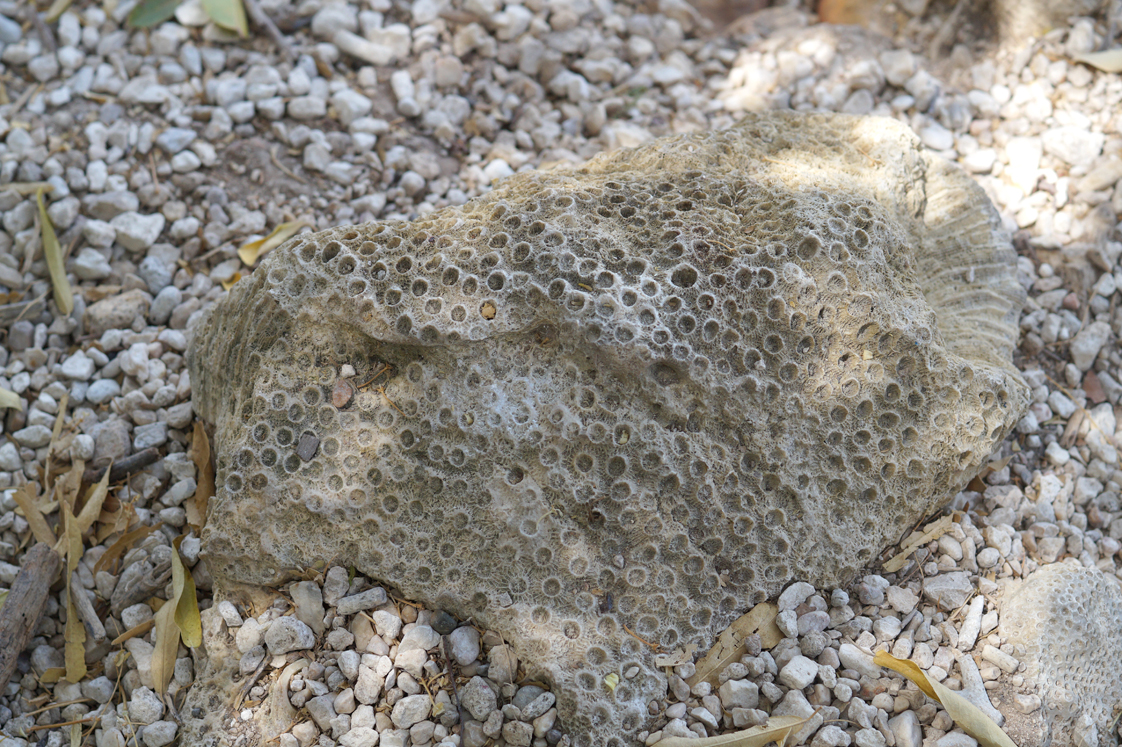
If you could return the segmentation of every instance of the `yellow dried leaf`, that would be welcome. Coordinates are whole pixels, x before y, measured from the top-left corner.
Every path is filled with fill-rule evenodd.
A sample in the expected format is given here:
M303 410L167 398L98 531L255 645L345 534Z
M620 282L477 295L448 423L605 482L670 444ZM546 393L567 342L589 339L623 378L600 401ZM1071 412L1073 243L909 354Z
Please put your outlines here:
M155 627L155 641L151 661L151 676L157 694L163 701L173 673L180 637L180 632L174 620L175 604L165 604L155 615L154 619Z
M53 227L47 214L42 195L44 190L39 190L36 194L39 211L43 250L48 266L48 270L52 283L54 300L60 312L65 316L70 315L74 307L73 294L65 270L62 250Z
M221 283L223 289L228 291L240 280L242 276L240 272L236 272L229 280L223 281Z
M48 182L40 181L32 182L13 182L3 185L0 189L4 192L12 191L19 195L30 195L40 191L52 189L52 185ZM11 124L18 125L17 121ZM25 125L21 128L26 129Z
M251 267L266 253L279 246L296 234L305 227L313 227L306 221L298 220L279 224L267 237L249 242L240 247L237 252L244 264Z
M185 645L191 649L202 644L201 622L193 577L183 562L178 550L185 536L182 536L173 541L172 568L172 576L175 605L174 618Z
M193 497L196 509L199 515L199 524L195 526L200 530L206 519L208 504L215 491L215 472L210 450L209 443L205 428L201 422L196 420L194 425L192 443L192 457L197 469L197 484L196 491Z
M57 503L65 503L73 509L77 501L77 497L80 492L84 470L84 463L80 460L75 460L71 468L55 484L55 495Z
M777 743L782 747L789 737L813 717L805 718L794 716L776 716L768 719L767 723L738 732L699 739L695 738L691 739L676 737L665 738L658 743L664 747L764 747L773 742Z
M1071 57L1076 61L1087 64L1108 73L1117 73L1122 72L1122 48L1116 48L1102 51L1082 54L1076 54Z
M78 527L81 534L85 534L101 514L103 504L108 494L108 484L112 463L106 469L102 479L88 490L83 507L77 518Z
M33 535L38 542L42 542L52 547L56 544L57 539L31 495L29 486L25 485L13 492L13 497L28 523Z
M137 542L157 530L157 526L143 526L131 532L127 533L113 543L95 564L93 571L95 575L99 572L108 569L112 563Z
M70 743L71 747L80 747L81 744L82 728L81 724L76 723L70 725Z
M604 677L604 684L612 693L618 685L620 679L618 674L613 672Z
M932 525L920 536L906 543L898 554L884 564L883 569L887 572L895 572L901 569L912 554L919 548L940 537L948 531L953 523L953 515L948 515L941 518Z
M134 637L146 634L154 625L154 619L150 619L126 631L116 638L111 641L111 645L116 646Z
M63 503L60 507L64 536L60 542L66 542L66 581L67 619L64 631L64 654L66 669L66 680L72 683L79 683L86 676L85 653L86 630L80 619L71 594L71 581L83 551L82 542L76 519L67 504Z
M929 697L941 704L957 725L977 740L982 747L1016 747L1015 743L998 727L996 723L975 706L958 693L949 689L936 680L929 678L921 668L910 660L896 658L883 651L878 651L874 657L874 663L896 671L914 683Z
M54 0L43 19L46 24L54 24L64 12L70 7L72 0Z
M774 623L778 613L778 607L772 603L762 602L733 622L726 630L721 633L713 647L697 664L695 674L686 680L691 687L703 680L708 680L715 688L718 684L717 677L726 666L746 654L745 640L749 635L759 632L763 649L771 649L784 637Z
M10 590L0 590L0 610L2 610L4 603L8 596Z
M39 682L42 684L52 684L56 683L66 675L66 669L62 667L53 667L45 670L43 674L39 678Z
M23 410L23 399L16 393L6 389L0 388L0 408Z

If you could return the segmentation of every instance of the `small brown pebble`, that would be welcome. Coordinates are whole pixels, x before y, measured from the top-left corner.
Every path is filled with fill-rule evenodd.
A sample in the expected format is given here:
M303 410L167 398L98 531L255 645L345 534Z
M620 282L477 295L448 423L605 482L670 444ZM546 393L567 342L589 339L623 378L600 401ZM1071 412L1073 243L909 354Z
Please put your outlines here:
M484 318L490 320L495 318L497 310L495 306L492 302L488 301L483 303L481 309L481 313Z
M1107 400L1107 396L1096 373L1092 370L1087 372L1084 378L1082 386L1084 391L1091 402L1095 404L1099 404Z
M355 393L355 388L352 382L348 379L344 378L339 378L332 391L332 404L338 409L342 409L349 405L353 398Z
M1070 293L1062 300L1062 308L1073 311L1078 311L1080 307L1079 300L1075 293Z

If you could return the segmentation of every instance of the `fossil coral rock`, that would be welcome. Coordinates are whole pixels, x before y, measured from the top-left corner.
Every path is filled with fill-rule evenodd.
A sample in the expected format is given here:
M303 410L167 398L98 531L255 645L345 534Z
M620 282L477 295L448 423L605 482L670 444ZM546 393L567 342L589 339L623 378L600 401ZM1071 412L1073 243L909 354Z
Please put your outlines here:
M1017 743L1023 747L1052 744L1085 747L1105 747L1118 743L1111 730L1122 698L1122 680L1118 675L1118 663L1122 656L1122 589L1117 580L1094 568L1087 568L1070 561L1041 567L1012 590L1002 604L1000 633L1012 645L1026 666L1024 676L1042 701L1035 730L1026 728Z
M299 237L268 258L196 328L190 361L196 411L216 427L217 483L203 542L216 583L271 583L318 562L345 562L420 599L503 632L527 666L559 687L558 708L577 745L620 745L645 726L648 702L667 688L645 641L671 649L694 641L704 650L733 617L798 576L823 587L841 582L962 486L1020 417L1029 391L1010 362L1023 291L1014 278L1013 254L981 189L955 168L925 152L910 130L889 119L773 113L751 117L728 131L669 138L595 159L580 170L517 174L483 198L409 222L370 223ZM354 397L332 397L346 363L358 371ZM604 676L638 670L609 691Z

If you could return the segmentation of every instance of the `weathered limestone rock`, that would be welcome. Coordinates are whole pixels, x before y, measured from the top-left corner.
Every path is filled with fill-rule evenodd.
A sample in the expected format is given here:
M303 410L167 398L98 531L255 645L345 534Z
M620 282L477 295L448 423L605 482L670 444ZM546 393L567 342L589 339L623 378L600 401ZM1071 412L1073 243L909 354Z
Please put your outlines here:
M1015 654L1025 665L1023 676L1026 682L1022 693L1006 691L1007 698L1016 707L1003 709L1014 717L1011 734L1020 747L1040 747L1047 744L1104 747L1118 743L1111 727L1116 725L1117 707L1122 701L1122 680L1118 675L1118 663L1122 655L1122 587L1116 579L1095 568L1086 568L1071 560L1042 567L1008 591L1002 603L1000 633L1014 648ZM1042 707L1026 714L1025 702Z
M502 632L531 673L555 683L560 717L578 745L622 745L645 726L647 704L668 686L643 639L669 649L696 642L703 651L735 616L798 577L827 588L850 577L906 529L959 490L1025 411L1029 391L1010 361L1024 291L1015 280L1013 253L982 190L956 168L928 154L909 130L891 119L773 113L750 116L732 130L670 138L595 159L580 170L532 172L507 179L486 197L409 222L370 223L298 237L270 256L196 328L190 356L195 408L213 426L218 485L202 540L216 584L272 584L316 563L344 562L413 596ZM603 677L634 667L641 672L609 691ZM350 383L339 380L345 364L359 372Z

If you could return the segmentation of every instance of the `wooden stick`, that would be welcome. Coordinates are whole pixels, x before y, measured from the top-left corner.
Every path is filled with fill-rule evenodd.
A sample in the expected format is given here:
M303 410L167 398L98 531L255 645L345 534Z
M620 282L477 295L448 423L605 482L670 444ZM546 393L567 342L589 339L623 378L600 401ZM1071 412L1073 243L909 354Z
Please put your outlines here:
M152 447L123 458L113 464L110 470L110 483L116 483L154 463L161 457L157 448ZM91 484L99 482L105 474L106 466L86 470L83 475L83 482Z
M291 59L295 56L288 40L272 20L264 11L256 0L243 0L244 7L251 20L257 25L262 27L280 50L286 59Z
M70 589L77 613L82 620L88 637L97 642L103 641L106 637L106 632L96 612L87 590L81 584L77 571L72 573Z
M36 543L26 555L23 564L12 585L8 596L0 612L0 692L4 689L15 670L18 656L27 646L34 634L46 605L50 588L57 577L61 562L59 555L49 546L43 543Z

